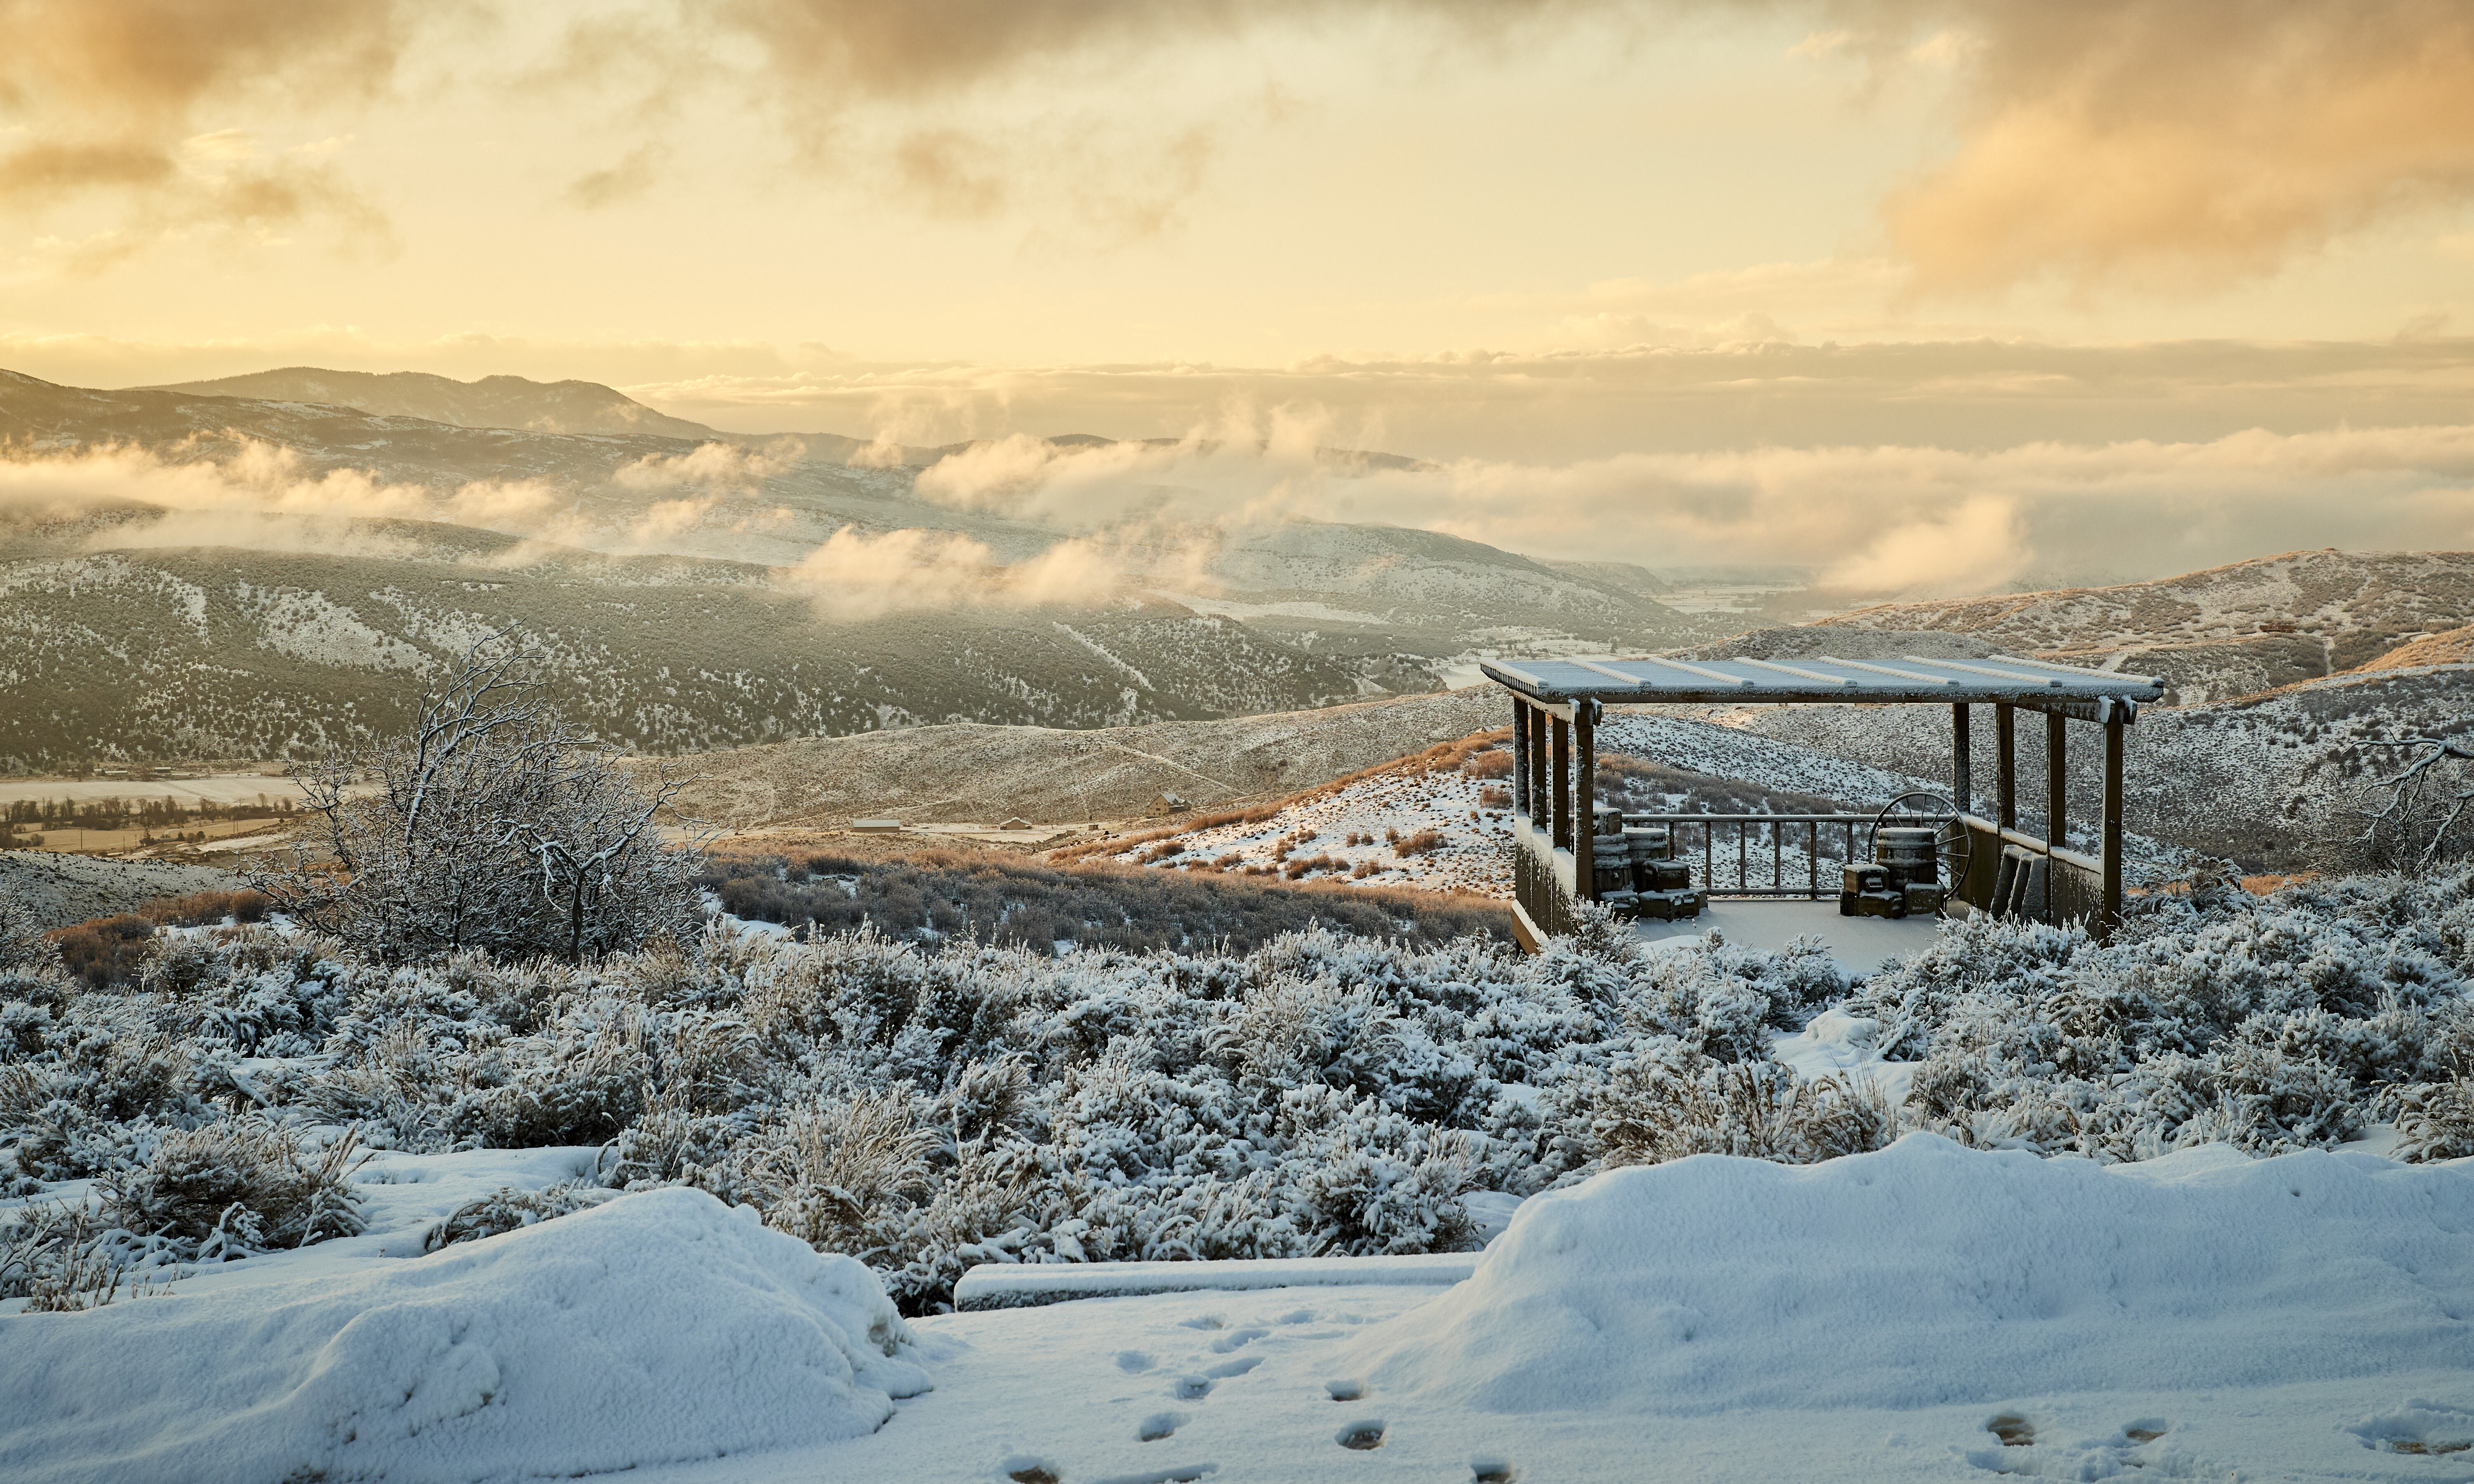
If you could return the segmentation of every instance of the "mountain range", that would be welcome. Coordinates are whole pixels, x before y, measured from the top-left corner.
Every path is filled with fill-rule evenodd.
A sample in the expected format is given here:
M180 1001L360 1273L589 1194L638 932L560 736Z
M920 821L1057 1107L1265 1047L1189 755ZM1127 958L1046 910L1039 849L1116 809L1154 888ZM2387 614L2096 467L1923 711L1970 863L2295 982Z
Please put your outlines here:
M43 770L93 761L281 755L320 750L394 721L439 661L489 633L521 629L547 655L546 682L568 709L616 742L665 753L946 720L1089 728L1294 709L1372 695L1434 691L1454 665L1482 651L1662 647L1703 635L1706 624L1659 605L1637 576L1561 567L1432 531L1299 521L1125 544L1105 569L1030 600L1004 596L1006 573L1087 532L922 497L920 472L962 447L852 465L860 441L818 434L726 435L657 413L602 385L290 370L176 387L83 390L0 371L0 440L20 473L79 469L79 478L22 480L0 499L0 679L16 702L0 720L0 767ZM916 581L952 591L924 607L898 582L866 603L850 600L879 547L823 575L802 565L829 542L920 539ZM1396 456L1330 451L1340 470L1403 466Z

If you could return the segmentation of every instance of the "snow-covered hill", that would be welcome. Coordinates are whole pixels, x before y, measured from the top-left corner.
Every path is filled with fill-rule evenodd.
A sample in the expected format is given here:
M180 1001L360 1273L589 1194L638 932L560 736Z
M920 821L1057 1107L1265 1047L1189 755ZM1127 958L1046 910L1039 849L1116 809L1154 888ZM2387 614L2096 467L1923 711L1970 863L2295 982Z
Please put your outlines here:
M2178 702L2198 702L2242 695L2361 666L2403 643L2474 623L2474 552L2348 553L2332 550L2292 552L2141 584L1869 607L1822 621L1822 626L1943 631L1977 638L2000 650L2164 677Z

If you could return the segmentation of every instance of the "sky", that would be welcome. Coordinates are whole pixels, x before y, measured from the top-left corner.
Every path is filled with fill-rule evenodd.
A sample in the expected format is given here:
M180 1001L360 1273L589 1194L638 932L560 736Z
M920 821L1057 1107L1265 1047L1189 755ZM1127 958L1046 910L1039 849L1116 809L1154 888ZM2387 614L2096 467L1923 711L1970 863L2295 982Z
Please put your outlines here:
M1305 421L1327 443L1564 473L1619 460L1815 449L2018 459L2030 449L2215 448L2252 431L2286 439L2474 422L2474 19L2461 0L0 0L0 366L76 385L136 386L296 365L595 380L723 429L840 432L912 443L1072 432L1148 438ZM2446 492L2474 473L2443 459L2397 476ZM2388 538L2447 540L2460 505Z

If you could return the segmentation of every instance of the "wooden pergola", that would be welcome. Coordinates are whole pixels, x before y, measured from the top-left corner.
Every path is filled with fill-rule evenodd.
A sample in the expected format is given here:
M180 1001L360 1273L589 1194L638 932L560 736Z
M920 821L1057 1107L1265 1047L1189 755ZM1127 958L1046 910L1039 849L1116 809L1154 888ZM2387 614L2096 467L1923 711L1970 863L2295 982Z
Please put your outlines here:
M2003 656L1959 661L1909 656L1891 662L1811 657L1788 662L1746 658L1690 661L1653 657L1482 661L1481 671L1512 693L1515 767L1513 839L1516 907L1525 932L1537 938L1570 930L1570 903L1597 899L1591 852L1595 731L1606 705L1721 705L1911 704L1951 707L1954 763L1951 796L1968 831L1992 849L1974 850L1967 881L1953 883L1953 895L1982 907L1991 900L1995 867L2004 846L2039 852L2048 870L2048 914L2090 918L2100 936L2120 922L2122 897L2122 832L2124 733L2142 703L2162 700L2164 683L2153 677L2106 673ZM2065 848L2067 726L2074 722L2098 725L2103 731L2103 782L2098 858L2091 859ZM2019 831L2014 713L2042 712L2046 727L2045 835L2039 840ZM1997 818L1976 816L1971 771L1971 711L1980 704L1994 706L1998 763Z

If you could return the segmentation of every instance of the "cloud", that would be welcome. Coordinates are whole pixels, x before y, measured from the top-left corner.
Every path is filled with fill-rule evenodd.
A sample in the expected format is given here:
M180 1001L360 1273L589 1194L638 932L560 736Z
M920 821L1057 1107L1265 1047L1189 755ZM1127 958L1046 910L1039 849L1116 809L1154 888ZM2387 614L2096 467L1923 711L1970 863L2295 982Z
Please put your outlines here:
M1283 111L1277 85L1259 77L1266 54L1178 73L1196 51L1275 36L1278 42L1321 37L1336 29L1404 22L1419 42L1469 55L1501 48L1512 35L1559 31L1575 16L1621 13L1622 0L1219 0L1165 5L1150 0L683 0L674 7L598 11L570 26L546 78L565 86L624 93L664 130L691 93L764 108L797 162L813 171L865 180L929 216L970 221L1015 214L1038 222L1030 247L1062 237L1102 251L1172 228L1227 133L1274 122ZM579 179L570 198L598 205L606 185L630 183L641 146L612 165ZM1409 51L1395 36L1386 55Z
M360 522L390 520L440 522L530 539L500 558L501 564L523 564L556 545L628 554L663 551L669 539L699 526L726 492L768 463L727 449L627 466L609 487L633 497L605 516L586 512L584 491L535 479L480 480L447 489L390 482L356 468L312 470L296 451L262 443L243 442L225 458L184 458L129 445L91 447L72 453L34 454L19 449L0 459L0 516L58 522L99 512L120 513L85 539L88 547L228 545L269 550L341 550L402 555L418 547L411 538L369 531ZM738 515L737 529L752 529L771 513L758 510ZM692 491L647 502L640 496L674 489Z
M664 146L648 142L633 148L609 167L589 171L572 180L562 195L569 203L590 211L632 201L647 193L658 180L668 153Z
M2080 583L2150 578L2288 549L2334 544L2358 549L2474 547L2474 426L2438 426L2281 435L2253 430L2200 443L2032 443L1986 452L1890 444L1630 455L1555 465L1467 459L1437 467L1359 470L1299 457L1293 443L1194 438L1169 446L1033 448L1009 441L956 455L921 475L922 496L1046 519L1116 515L1172 534L1168 560L1190 566L1207 527L1223 537L1287 518L1422 527L1540 557L1629 561L1655 567L1710 564L1801 565L1848 589L1924 596L1976 593L2016 583Z
M1953 156L1889 195L1883 207L1888 235L1925 291L1995 288L2050 275L2084 287L2119 283L2180 290L2211 288L2230 275L2261 275L2365 224L2423 208L2461 205L2474 195L2474 12L2458 0L2363 0L2336 7L2269 0L2085 0L2062 6L2004 0L1850 0L1834 7L1880 67L1924 59L1948 71L1958 90L1959 143Z
M286 111L328 102L363 103L390 83L405 29L394 0L0 0L0 120L19 123L0 145L0 208L31 214L93 196L120 202L125 212L118 227L85 239L85 251L59 254L71 271L104 267L165 234L206 227L261 234L315 217L335 220L358 240L383 235L383 223L326 156L332 148L268 152L239 129L199 132L194 121L209 108Z
M942 610L970 607L1030 608L1050 605L1088 606L1109 602L1128 579L1128 563L1092 540L1063 539L1022 562L1000 564L988 545L958 532L912 528L874 534L844 526L781 577L782 586L806 595L821 616L834 621L857 621L905 612Z
M677 489L707 491L748 491L761 487L766 478L781 471L783 465L769 456L724 443L706 443L680 456L647 455L619 467L612 476L612 483L623 489L642 492Z
M2021 339L1819 345L1775 325L1761 338L1701 345L1653 344L1553 352L1471 351L1425 356L1317 356L1281 367L1167 363L1031 366L845 362L775 374L718 372L626 384L623 391L667 413L750 433L793 428L881 436L876 462L899 463L899 450L1025 433L1180 440L1219 422L1228 408L1288 408L1322 420L1325 442L1430 459L1472 457L1535 462L1753 445L1907 444L1988 449L2033 442L2206 441L2256 426L2278 431L2449 422L2462 418L2474 393L2474 339L2433 335L2374 344L2202 341L2074 347Z

